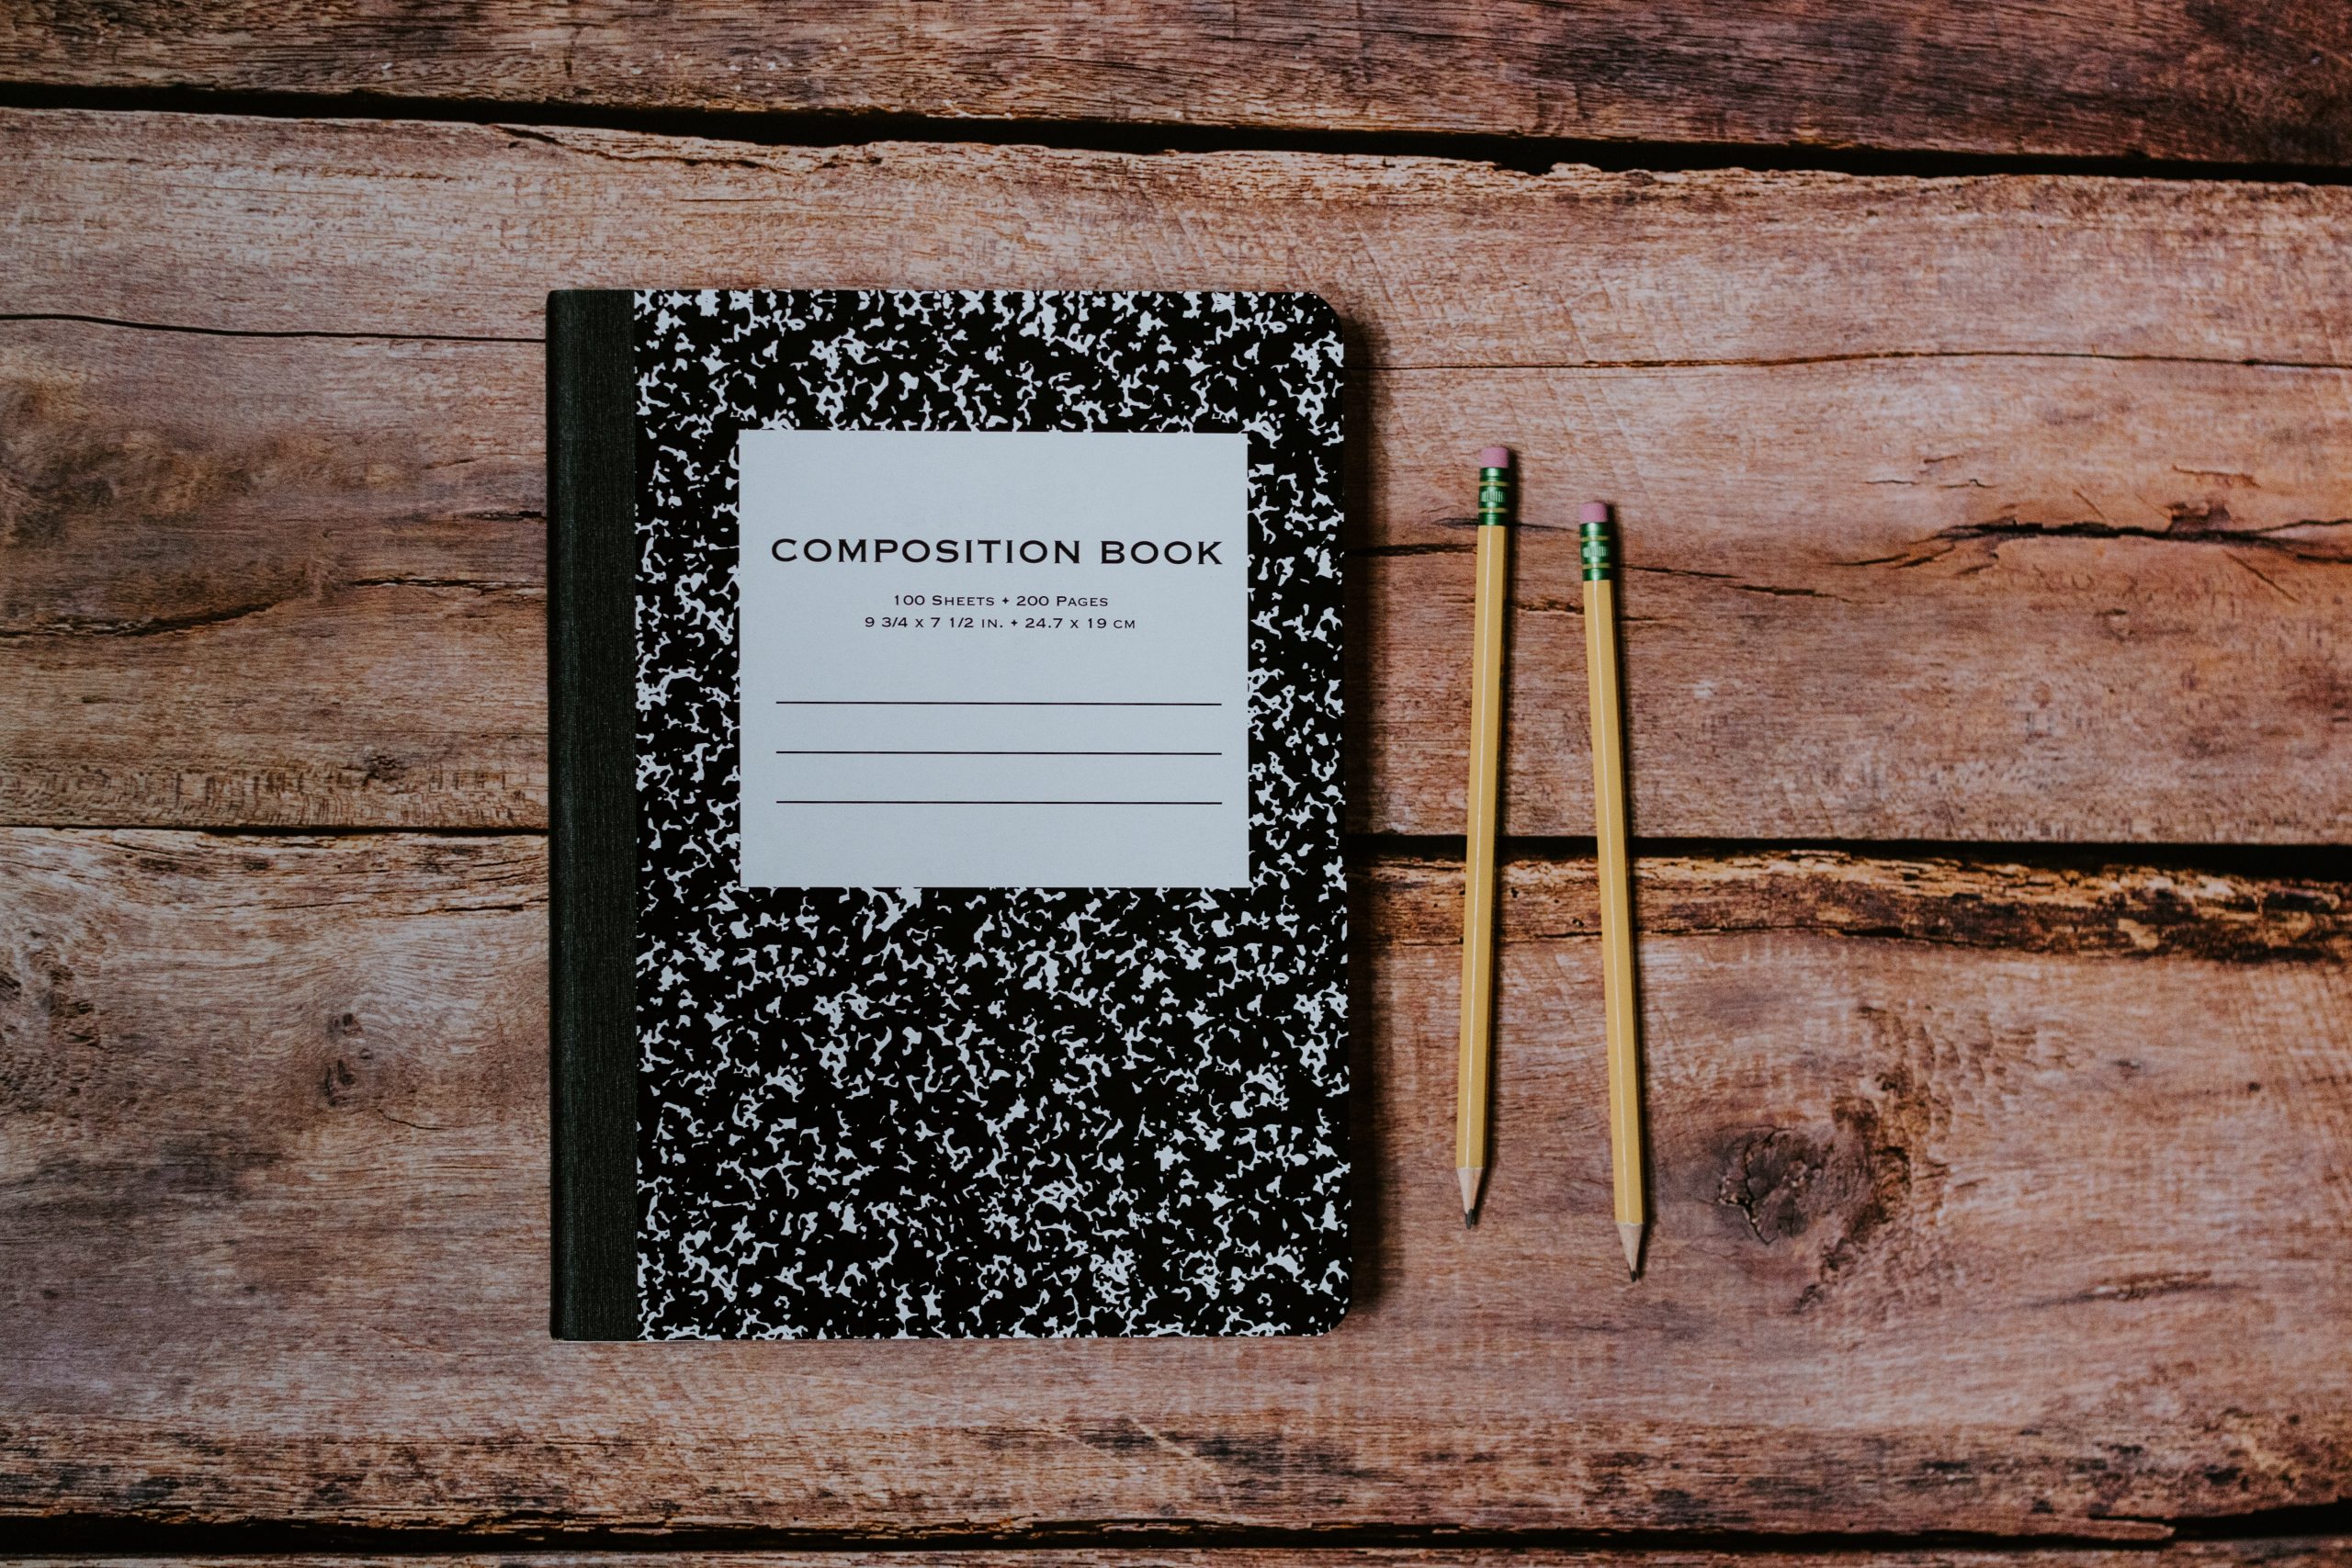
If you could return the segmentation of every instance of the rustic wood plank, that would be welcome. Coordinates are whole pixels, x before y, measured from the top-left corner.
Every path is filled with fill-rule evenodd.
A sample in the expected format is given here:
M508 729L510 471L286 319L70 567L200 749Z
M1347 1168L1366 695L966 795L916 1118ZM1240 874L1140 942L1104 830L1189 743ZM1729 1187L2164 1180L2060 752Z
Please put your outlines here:
M543 390L537 345L229 339L44 323L0 323L0 459L9 512L0 581L0 812L55 821L350 822L539 826L546 818Z
M1416 372L1374 380L1366 543L1356 553L1352 825L1408 832L1459 830L1467 578L1450 454L1476 434L1464 409L1511 408L1532 473L1623 463L1634 516L1657 517L1631 551L1637 804L1649 831L1705 835L2337 838L2351 782L2341 777L2343 532L2294 522L2352 502L2328 455L2352 445L2352 406L2342 374L2071 366L2046 372L1993 366L1613 371L1600 389L1568 372ZM1 617L0 806L21 822L533 824L544 818L537 355L528 346L223 339L44 321L0 327L0 368L17 396L7 447L21 509ZM1509 825L1519 832L1579 832L1590 822L1573 553L1565 533L1531 535L1521 547ZM2172 471L2180 442L2205 466L2249 462L2236 513L2087 537L2072 512L2134 515L2136 482L2170 472L2186 494L2218 481ZM1773 436L1791 468L1715 474L1681 454ZM1613 453L1611 411L1634 411L1642 446ZM2013 522L1969 523L1986 492ZM189 403L179 386L218 387L218 402ZM2063 415L2100 408L2088 430Z
M2323 0L2268 5L2157 0L2122 15L2087 0L1991 7L1951 0L1898 0L1860 10L1816 0L1625 6L1583 0L1346 4L1311 0L1238 6L1114 1L1077 7L968 4L795 6L746 28L740 11L708 0L650 10L618 0L587 0L555 12L513 0L424 13L392 0L360 0L328 7L261 0L127 8L100 0L19 0L0 15L0 74L13 81L104 88L167 87L421 101L1104 122L1115 125L1406 132L2344 164L2352 151L2352 21Z
M2289 1537L2230 1541L2177 1541L2158 1547L1962 1549L1937 1547L1822 1551L1627 1551L1480 1545L1440 1549L1300 1546L1154 1549L1125 1547L939 1551L843 1548L792 1552L690 1549L644 1551L363 1553L358 1552L272 1554L286 1568L641 1568L688 1563L699 1568L2331 1568L2352 1559L2352 1538ZM173 1556L90 1556L17 1559L33 1568L243 1568L252 1559L194 1553Z
M2352 189L2291 185L2018 175L1928 180L1797 173L1606 174L1571 164L1534 176L1456 160L1264 152L1136 155L1016 147L884 143L806 149L573 128L0 110L0 136L17 177L5 220L12 257L0 311L96 314L208 329L537 338L549 287L757 283L775 286L1314 288L1355 323L1370 362L1394 368L1938 355L2034 355L2340 364Z
M2352 311L2352 190L2044 179L1905 181L1747 175L1524 177L1439 162L1241 155L1172 159L922 146L820 154L602 133L45 115L0 118L24 179L0 316L102 316L173 331L45 318L0 321L7 528L0 536L0 815L23 823L534 825L544 818L538 315L548 285L706 276L816 281L1316 285L1345 310L1357 336L1352 820L1359 829L1458 831L1466 617L1462 455L1500 435L1521 446L1531 524L1562 524L1593 492L1623 509L1637 829L1666 836L2312 841L2352 833L2352 651L2340 633L2352 527L2352 389L2336 342ZM1532 530L1521 553L1507 829L1525 835L1589 830L1577 602L1566 538Z
M1625 1282L1606 1207L1592 879L1577 861L1510 867L1498 1053L1498 1156L1487 1220L1462 1228L1448 1168L1455 873L1392 858L1362 867L1360 1302L1336 1333L1315 1341L559 1346L545 1336L545 865L539 839L11 831L0 834L9 917L0 933L0 1301L12 1347L0 1367L0 1511L211 1523L277 1518L360 1529L938 1532L1334 1528L2081 1531L2157 1536L2177 1522L2329 1502L2352 1484L2352 993L2344 971L2352 918L2342 884L2136 869L2066 870L1810 854L1648 861L1640 884L1657 1216L1647 1277Z

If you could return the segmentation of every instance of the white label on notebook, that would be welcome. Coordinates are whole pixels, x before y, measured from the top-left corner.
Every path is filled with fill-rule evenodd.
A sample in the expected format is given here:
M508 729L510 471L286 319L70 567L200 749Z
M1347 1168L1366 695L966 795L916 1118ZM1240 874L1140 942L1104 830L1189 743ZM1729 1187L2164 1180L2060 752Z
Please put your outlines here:
M1239 434L768 431L744 431L738 441L741 793L740 881L746 886L1243 887L1249 884L1247 437Z

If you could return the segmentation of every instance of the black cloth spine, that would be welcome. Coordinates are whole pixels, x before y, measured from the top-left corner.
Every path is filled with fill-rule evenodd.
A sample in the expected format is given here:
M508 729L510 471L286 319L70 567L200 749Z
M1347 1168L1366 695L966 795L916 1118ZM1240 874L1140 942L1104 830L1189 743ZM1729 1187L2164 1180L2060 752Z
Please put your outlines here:
M636 873L634 570L635 433L632 295L622 291L563 291L549 295L548 324L548 540L551 868L552 1334L560 1339L636 1339L640 1332L636 1277L637 1044L634 1025L634 880Z

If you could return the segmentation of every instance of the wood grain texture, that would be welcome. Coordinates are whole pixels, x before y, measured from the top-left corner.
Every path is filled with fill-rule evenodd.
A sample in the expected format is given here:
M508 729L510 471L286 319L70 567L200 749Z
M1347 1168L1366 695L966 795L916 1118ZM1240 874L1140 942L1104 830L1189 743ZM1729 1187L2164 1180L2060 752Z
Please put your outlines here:
M759 1551L698 1549L643 1551L365 1553L273 1554L282 1568L653 1568L657 1564L714 1568L2331 1568L2352 1560L2352 1540L2321 1536L2222 1541L2177 1541L2156 1547L1975 1550L1925 1546L1908 1549L1812 1551L1625 1551L1478 1545L1432 1548L1353 1548L1318 1545L1156 1549L1136 1546L1012 1550L846 1548L814 1551ZM14 1559L34 1568L243 1568L252 1559L193 1554L169 1557L119 1555Z
M2352 310L2352 190L2073 179L1871 180L1808 175L1520 176L1452 163L1269 155L1152 157L929 146L813 152L580 131L18 114L0 118L18 182L0 289L0 815L30 823L536 826L545 816L540 317L549 286L711 278L810 283L1314 287L1339 304L1353 332L1351 826L1405 833L1459 832L1466 705L1470 454L1508 437L1527 475L1517 580L1505 830L1582 834L1591 823L1572 509L1608 495L1623 517L1636 832L1714 837L2338 841L2352 834L2352 651L2342 634L2352 536L2352 383L2336 344Z
M1102 122L1122 125L1452 133L1715 143L1819 145L2335 164L2352 158L2352 21L2326 0L2154 0L2122 10L2084 0L2033 5L1894 0L1861 8L1824 0L1688 0L1628 6L1599 0L1286 1L1248 6L1110 0L1080 6L942 4L870 7L843 0L745 14L712 0L650 8L623 0L585 0L556 9L513 1L424 9L394 0L243 0L128 7L100 0L12 0L0 13L0 74L10 80L92 87L176 87L422 101Z
M2132 869L2071 871L1815 854L1646 861L1639 884L1657 1220L1644 1281L1627 1285L1608 1213L1593 879L1587 863L1514 864L1506 875L1495 1166L1485 1223L1465 1232L1448 1165L1458 872L1392 857L1358 871L1359 1303L1319 1340L622 1346L550 1343L546 1335L545 862L537 838L11 831L0 835L0 1509L11 1514L519 1532L648 1529L894 1535L1364 1527L2164 1533L2177 1523L2330 1502L2352 1484L2352 1000L2344 965L2352 923L2342 885Z

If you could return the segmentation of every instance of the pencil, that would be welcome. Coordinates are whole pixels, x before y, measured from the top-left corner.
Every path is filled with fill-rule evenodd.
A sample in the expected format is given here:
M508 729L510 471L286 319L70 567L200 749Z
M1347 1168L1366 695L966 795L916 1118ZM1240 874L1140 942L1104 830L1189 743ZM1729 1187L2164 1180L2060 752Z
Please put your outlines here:
M1588 659L1603 972L1610 1133L1615 1214L1630 1277L1637 1277L1646 1219L1644 1186L1638 1019L1630 905L1624 760L1614 590L1618 556L1609 506L1596 502L1583 506L1579 521Z
M1475 1224L1488 1158L1488 1111L1493 1008L1496 818L1498 788L1504 626L1510 556L1510 494L1512 457L1507 447L1487 447L1481 452L1476 544L1460 1046L1457 1086L1457 1168L1465 1224Z

